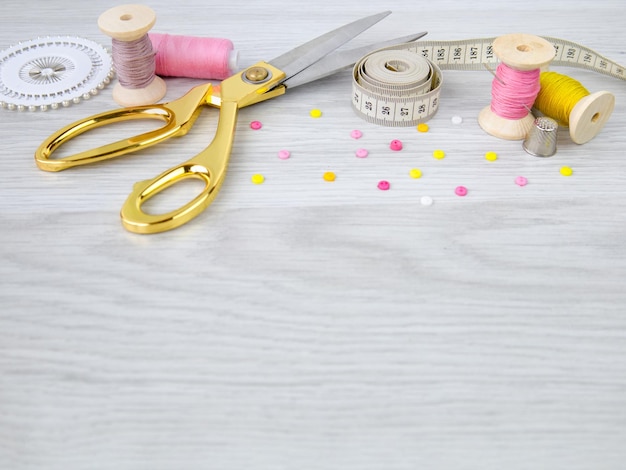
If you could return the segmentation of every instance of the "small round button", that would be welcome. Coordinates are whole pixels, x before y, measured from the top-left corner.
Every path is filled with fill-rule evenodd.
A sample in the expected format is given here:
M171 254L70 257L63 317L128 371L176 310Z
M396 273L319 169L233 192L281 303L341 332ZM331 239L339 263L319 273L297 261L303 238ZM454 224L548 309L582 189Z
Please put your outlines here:
M355 153L358 158L363 158L367 157L369 153L367 149L361 148L360 148Z
M351 135L352 138L357 139L361 138L363 135L362 131L358 130L353 130L350 135Z
M468 190L466 187L462 186L459 186L455 188L455 194L462 197L467 195L468 194Z
M522 176L519 176L515 178L515 184L516 184L521 187L522 187L528 184L528 181L526 177Z
M402 142L401 141L396 139L397 140L392 140L390 143L390 149L394 151L398 151L402 150L403 146Z
M255 184L261 184L263 183L265 179L263 175L259 174L255 174L251 177L251 181Z
M414 168L409 171L409 176L410 174L411 178L417 179L421 177L422 175L422 171L416 168Z

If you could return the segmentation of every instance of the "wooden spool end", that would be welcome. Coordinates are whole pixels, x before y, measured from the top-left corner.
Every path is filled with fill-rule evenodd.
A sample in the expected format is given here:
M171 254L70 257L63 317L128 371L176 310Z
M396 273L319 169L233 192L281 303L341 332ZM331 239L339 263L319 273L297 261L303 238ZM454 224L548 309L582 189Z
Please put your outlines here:
M499 116L492 111L490 105L481 110L478 117L478 121L481 128L491 135L506 140L523 140L534 125L534 117L530 114L521 119L516 120L504 118Z
M102 32L109 36L118 40L127 42L136 40L142 38L153 27L156 22L156 13L150 8L143 5L128 4L114 7L102 13L98 19L98 26Z
M581 99L574 107L570 113L569 118L569 130L571 139L578 144L583 144L594 138L601 130L612 114L615 104L615 99L614 95L607 91L600 91L591 94Z
M112 93L113 99L120 105L125 107L140 106L152 104L156 103L162 99L165 95L167 90L167 86L162 78L155 76L151 83L147 86L143 88L128 88L123 86L118 82L114 87Z
M527 71L545 67L554 59L555 53L554 46L546 40L537 36L521 33L514 33L496 38L493 43L493 49L496 56L504 63L510 67L519 70Z
M493 43L493 49L496 56L505 64L514 69L525 71L537 69L546 67L554 58L555 52L553 45L542 37L521 33L514 33L496 38ZM492 136L508 140L523 140L533 125L534 117L530 114L519 120L507 119L496 115L488 105L479 113L478 120L480 127Z

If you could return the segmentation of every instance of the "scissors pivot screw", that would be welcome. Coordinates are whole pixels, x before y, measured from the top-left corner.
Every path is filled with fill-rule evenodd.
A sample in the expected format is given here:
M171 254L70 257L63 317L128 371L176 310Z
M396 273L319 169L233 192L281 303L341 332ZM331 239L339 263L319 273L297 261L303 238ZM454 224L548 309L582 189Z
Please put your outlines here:
M256 66L248 69L245 73L245 79L252 83L262 83L270 78L270 73L267 69L263 67Z

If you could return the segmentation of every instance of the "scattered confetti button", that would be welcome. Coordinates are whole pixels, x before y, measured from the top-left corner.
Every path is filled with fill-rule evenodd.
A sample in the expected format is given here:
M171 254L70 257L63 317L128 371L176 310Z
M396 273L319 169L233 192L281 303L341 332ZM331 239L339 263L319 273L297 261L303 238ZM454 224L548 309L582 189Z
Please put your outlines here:
M361 148L356 151L356 156L359 158L364 158L368 156L368 150L363 148Z
M323 179L326 181L330 182L335 181L336 177L335 173L328 171L330 172L325 172L323 175Z
M516 184L521 187L522 187L528 184L528 181L526 177L522 176L519 176L515 178L515 184Z
M422 173L420 169L414 168L409 171L409 176L410 174L411 178L417 179L421 177L422 175Z
M462 197L467 195L468 194L468 190L466 187L462 186L459 186L455 188L455 194Z
M433 153L433 157L436 159L440 160L444 158L445 156L445 152L442 150L435 150Z
M319 118L323 115L322 114L321 110L317 109L312 109L310 112L310 116L314 118Z
M485 159L489 161L496 161L498 158L498 156L496 152L490 151L485 154Z
M571 167L565 166L560 168L560 174L564 176L571 176L573 173L573 171Z
M252 121L250 124L250 128L254 130L258 130L262 128L262 123L259 121Z
M420 202L422 205L429 206L433 204L433 200L432 197L428 196L423 196L422 198L421 196Z
M389 182L385 180L381 180L380 182L379 180L378 186L377 184L378 189L385 191L390 189L390 184Z
M452 123L457 125L462 123L463 122L463 118L460 116L456 115L452 117L451 120Z
M263 183L265 179L263 175L259 174L255 174L251 177L251 181L255 184L261 184Z
M428 132L429 128L428 124L424 123L419 123L417 126L417 130L420 132Z
M355 139L360 139L362 136L363 135L361 131L359 130L352 130L350 136Z
M278 153L278 158L284 160L290 158L290 152L287 150L280 150Z
M390 143L390 149L394 151L398 151L402 150L403 146L402 142L399 140L392 140Z

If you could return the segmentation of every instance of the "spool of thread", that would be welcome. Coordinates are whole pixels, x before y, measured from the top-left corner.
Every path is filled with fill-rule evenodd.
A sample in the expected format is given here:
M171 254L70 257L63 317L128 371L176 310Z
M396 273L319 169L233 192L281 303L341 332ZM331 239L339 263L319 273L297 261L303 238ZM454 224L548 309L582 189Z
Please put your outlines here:
M550 71L541 73L540 78L541 89L535 101L534 107L543 114L556 120L561 126L568 127L571 139L578 144L583 144L594 138L601 130L611 115L615 104L615 96L607 91L602 91L591 93L579 82L572 78L558 73Z
M150 40L147 33L154 25L156 21L156 13L150 8L143 5L128 4L114 7L101 14L98 20L98 25L101 31L112 38L112 54L113 64L117 74L118 81L113 90L112 95L116 102L123 106L132 106L152 104L160 100L166 94L166 86L164 81L155 74L155 54Z
M486 107L479 113L478 121L483 130L492 135L506 140L523 140L534 124L534 118L530 112L540 88L539 80L540 74L540 68L545 66L551 62L555 55L555 50L551 43L540 37L526 34L516 33L496 38L493 43L493 52L501 61L492 84L492 100L490 105Z
M224 79L230 76L237 70L238 54L234 49L233 43L229 39L213 38L207 38L157 33L149 33L148 35L156 52L156 74L160 76L195 78L206 79Z

